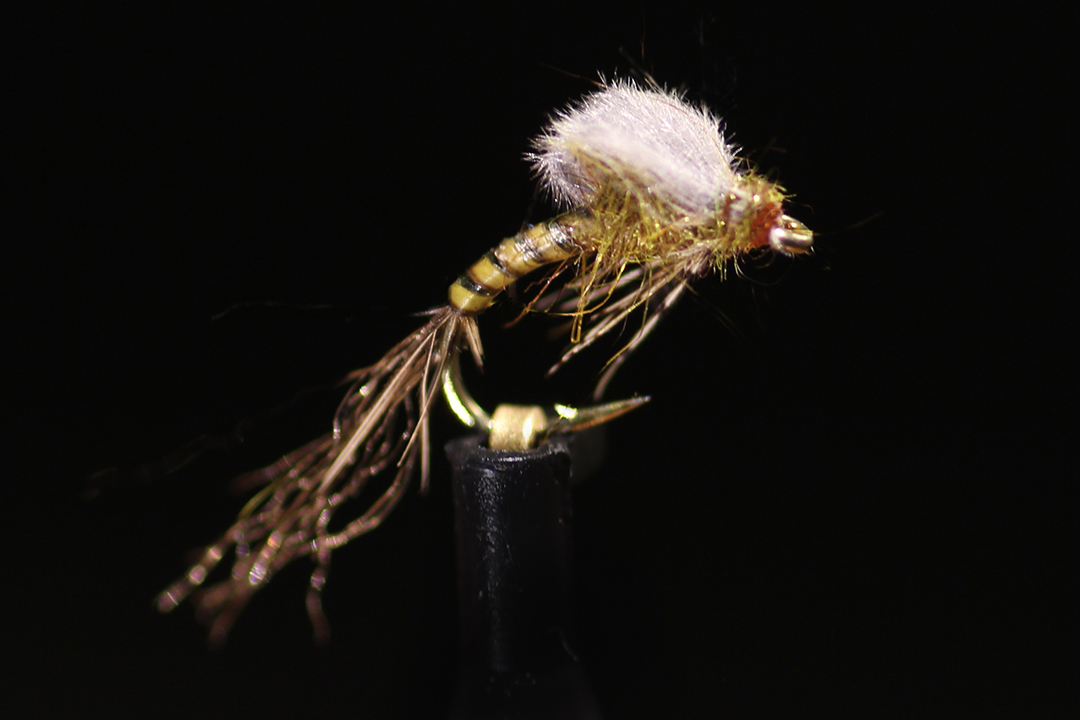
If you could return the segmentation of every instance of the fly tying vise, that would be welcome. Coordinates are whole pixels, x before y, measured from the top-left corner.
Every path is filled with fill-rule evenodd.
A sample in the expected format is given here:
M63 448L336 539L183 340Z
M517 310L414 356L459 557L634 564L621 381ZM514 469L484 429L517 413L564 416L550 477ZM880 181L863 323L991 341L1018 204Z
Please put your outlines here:
M571 345L552 371L640 310L642 324L602 373L594 397L599 398L616 369L656 325L694 279L725 270L728 261L757 250L796 255L810 249L813 236L806 226L784 213L785 192L778 184L738 167L733 149L722 137L718 120L675 93L622 81L605 86L555 116L528 153L542 185L564 213L526 229L492 248L450 286L448 304L430 312L426 324L390 350L379 362L348 375L352 385L336 414L332 431L248 478L266 486L247 503L234 523L185 575L156 598L159 611L169 611L195 592L230 549L235 557L231 575L196 594L197 612L210 623L211 641L221 641L252 595L293 559L310 555L315 562L306 604L318 638L326 638L329 628L320 602L333 550L378 526L401 500L419 463L422 489L427 487L429 460L429 411L441 388L455 414L468 426L486 425L494 448L528 447L553 434L569 432L606 421L645 402L640 398L579 410L559 407L554 421L530 411L507 423L505 405L490 419L464 389L459 376L459 351L466 346L478 367L484 357L476 318L511 284L541 267L556 265L530 308L562 301L549 290L553 279L568 269L575 275L560 291L572 299L559 305L572 316ZM365 512L338 530L328 527L336 510L385 469L394 472L390 484Z

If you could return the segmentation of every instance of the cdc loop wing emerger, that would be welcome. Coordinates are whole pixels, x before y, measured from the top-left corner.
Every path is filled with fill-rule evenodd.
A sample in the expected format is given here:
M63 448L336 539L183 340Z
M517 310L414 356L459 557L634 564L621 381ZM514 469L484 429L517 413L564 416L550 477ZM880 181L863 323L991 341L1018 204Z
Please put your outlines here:
M562 287L556 306L572 315L571 346L558 365L618 327L635 311L644 314L640 326L602 374L595 396L602 394L611 375L675 303L691 280L724 270L730 260L757 250L796 255L811 248L812 232L784 212L785 190L753 172L742 170L715 117L673 93L624 81L603 87L557 115L537 139L529 156L543 187L563 213L504 240L468 268L449 288L447 305L431 312L426 324L389 351L380 361L348 376L355 383L339 409L331 433L299 449L257 474L264 487L244 508L235 522L186 574L157 598L158 609L169 611L193 594L199 612L210 624L211 641L221 641L250 598L290 561L308 555L315 561L306 605L319 638L329 631L320 600L333 550L378 526L401 499L417 473L426 487L430 452L428 421L431 406L440 391L467 425L492 422L468 396L457 372L459 351L467 348L478 366L484 357L476 318L516 280L542 267L554 267L551 274L574 273ZM624 401L579 414L569 409L538 432L497 434L537 443L552 432L573 431L576 418L593 425L636 406L636 401ZM341 529L329 529L334 513L384 472L391 481L375 502ZM201 588L212 569L232 552L232 574L207 588ZM532 308L551 307L550 279Z

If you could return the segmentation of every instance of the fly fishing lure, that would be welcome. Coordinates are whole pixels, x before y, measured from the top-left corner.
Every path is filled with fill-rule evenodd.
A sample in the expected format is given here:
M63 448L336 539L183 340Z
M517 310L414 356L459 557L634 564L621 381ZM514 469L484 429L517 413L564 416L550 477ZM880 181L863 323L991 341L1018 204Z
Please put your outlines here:
M329 628L320 603L332 551L378 526L401 500L419 466L422 489L427 489L430 451L429 411L441 388L454 412L469 426L491 421L465 391L458 373L458 353L466 347L479 367L483 357L477 319L510 284L542 267L553 266L529 308L563 310L572 316L571 345L553 370L640 311L641 325L603 371L594 396L600 397L615 370L656 325L694 279L724 271L730 261L758 250L797 255L811 248L812 232L784 212L785 191L778 185L741 167L716 118L672 92L623 81L604 86L555 116L528 153L541 184L563 211L556 217L523 230L486 253L449 287L448 304L430 312L428 321L373 365L350 373L351 388L339 408L331 432L248 477L266 486L247 503L235 522L184 576L158 596L157 608L168 612L194 593L199 614L210 623L211 642L222 640L253 594L293 559L310 555L315 562L306 604L318 638L325 638ZM570 410L530 435L531 440L601 422L638 404L627 400L576 415ZM388 486L365 512L338 530L329 529L334 513L384 470L394 473ZM206 589L198 589L230 550L234 556L231 575ZM574 275L557 293L551 283L566 271Z

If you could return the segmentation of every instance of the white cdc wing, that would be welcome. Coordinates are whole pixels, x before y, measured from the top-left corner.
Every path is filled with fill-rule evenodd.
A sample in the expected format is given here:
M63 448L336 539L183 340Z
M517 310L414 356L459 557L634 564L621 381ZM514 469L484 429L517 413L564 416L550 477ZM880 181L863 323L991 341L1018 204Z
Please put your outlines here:
M715 204L735 183L737 175L733 169L733 148L724 141L718 120L702 109L691 105L676 94L640 87L625 81L586 96L579 103L556 116L549 127L533 143L535 151L528 156L545 189L562 205L573 207L587 206L590 198L602 183L620 182L658 196L691 215L715 212Z

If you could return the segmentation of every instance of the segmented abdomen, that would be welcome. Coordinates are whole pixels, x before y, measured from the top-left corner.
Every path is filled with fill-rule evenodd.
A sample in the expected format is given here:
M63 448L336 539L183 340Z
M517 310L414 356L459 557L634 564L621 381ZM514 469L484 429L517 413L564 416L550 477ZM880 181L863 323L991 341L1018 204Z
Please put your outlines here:
M478 315L491 305L495 297L517 279L544 265L562 261L580 254L584 250L572 237L572 226L565 215L530 227L503 241L468 268L449 288L449 304L463 315Z

